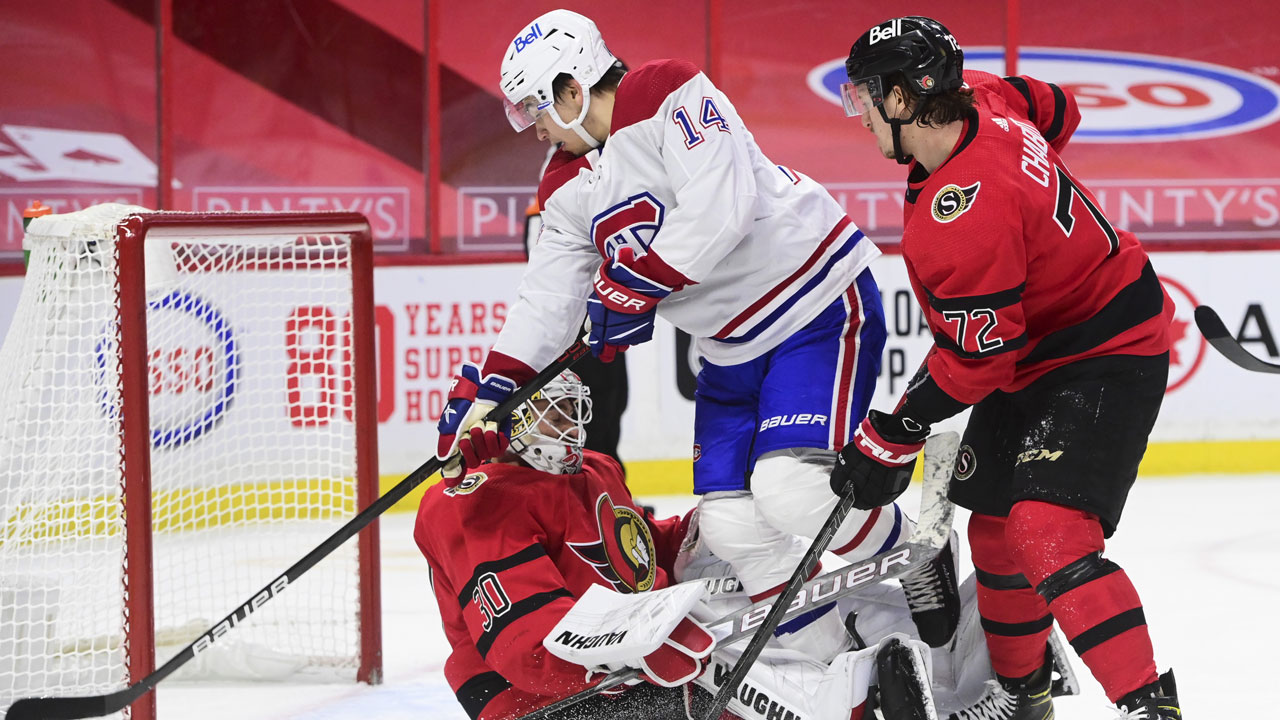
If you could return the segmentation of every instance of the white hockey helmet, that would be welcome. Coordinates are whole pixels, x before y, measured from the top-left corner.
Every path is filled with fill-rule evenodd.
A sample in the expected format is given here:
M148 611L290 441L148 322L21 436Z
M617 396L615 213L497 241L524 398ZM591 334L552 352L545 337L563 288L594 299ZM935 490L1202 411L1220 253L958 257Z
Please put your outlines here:
M581 471L586 434L585 426L592 419L592 404L588 389L574 372L565 370L515 410L510 447L526 464L550 474L573 474Z
M502 63L500 84L504 97L507 117L516 131L522 131L535 123L541 113L546 112L554 102L553 81L562 73L572 76L583 87L583 105L578 117L566 124L555 111L549 113L553 121L562 128L573 131L593 149L601 144L582 128L581 124L587 113L590 101L590 90L617 61L607 47L592 19L568 10L558 9L540 16L522 30L513 40Z

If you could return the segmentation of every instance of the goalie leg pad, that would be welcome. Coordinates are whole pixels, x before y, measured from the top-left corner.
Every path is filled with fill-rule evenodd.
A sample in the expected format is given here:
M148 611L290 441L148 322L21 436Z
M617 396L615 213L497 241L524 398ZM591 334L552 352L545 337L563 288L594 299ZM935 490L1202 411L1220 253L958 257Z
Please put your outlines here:
M896 634L879 643L876 655L877 680L881 711L884 717L896 720L937 720L938 716L933 700L929 666L931 655L927 646Z

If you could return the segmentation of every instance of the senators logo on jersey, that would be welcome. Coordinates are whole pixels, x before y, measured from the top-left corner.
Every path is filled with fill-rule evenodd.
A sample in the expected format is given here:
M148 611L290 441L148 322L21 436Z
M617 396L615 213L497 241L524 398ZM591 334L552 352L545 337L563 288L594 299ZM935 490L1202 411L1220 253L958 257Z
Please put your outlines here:
M940 189L934 197L931 207L934 219L942 223L949 223L968 210L972 205L980 188L981 182L977 182L970 186L964 188L954 184L949 184Z
M597 500L596 511L600 539L592 543L568 543L569 547L582 559L594 568L599 575L611 584L614 590L625 593L644 592L653 587L657 574L655 545L648 526L643 517L630 508L615 506L607 493L602 493Z

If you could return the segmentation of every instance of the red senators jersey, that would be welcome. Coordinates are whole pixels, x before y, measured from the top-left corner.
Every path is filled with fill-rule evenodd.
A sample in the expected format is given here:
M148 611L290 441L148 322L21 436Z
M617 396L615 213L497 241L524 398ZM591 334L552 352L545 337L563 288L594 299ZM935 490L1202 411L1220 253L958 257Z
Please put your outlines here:
M494 720L516 717L587 687L585 668L550 655L541 644L544 637L591 584L600 584L623 593L665 588L685 529L679 517L657 521L633 502L618 462L605 455L586 450L583 471L575 475L552 475L522 466L486 464L449 490L440 483L428 490L419 506L414 538L429 563L433 589L452 651L444 669L447 680L470 717Z
M981 399L994 390L1017 391L1050 370L1081 359L1111 354L1158 355L1170 349L1167 331L1173 308L1136 236L1111 224L1088 189L1078 182L1059 156L1081 119L1073 96L1056 86L1029 78L1003 78L970 70L963 75L976 96L977 114L964 121L963 132L949 158L931 174L914 160L910 167L902 250L916 298L925 312L937 346L927 362L927 382L912 385L906 400L917 417L934 423Z

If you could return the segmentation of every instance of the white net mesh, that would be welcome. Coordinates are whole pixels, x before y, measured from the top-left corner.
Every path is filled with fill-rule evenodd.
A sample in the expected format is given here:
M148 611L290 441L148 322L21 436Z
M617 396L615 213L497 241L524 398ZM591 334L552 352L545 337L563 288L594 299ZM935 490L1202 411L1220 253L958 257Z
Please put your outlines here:
M352 285L350 234L324 231L303 235L282 228L232 232L217 222L152 229L147 238L147 310L156 654L157 666L212 626L348 520L356 511L356 446L350 376ZM27 237L30 263L13 323L0 352L0 690L0 713L18 696L103 693L126 685L125 523L119 404L121 398L118 283L137 281L137 269L119 267L114 222L140 209L117 206L32 222ZM355 679L360 653L359 566L355 542L351 540L201 654L178 676Z

